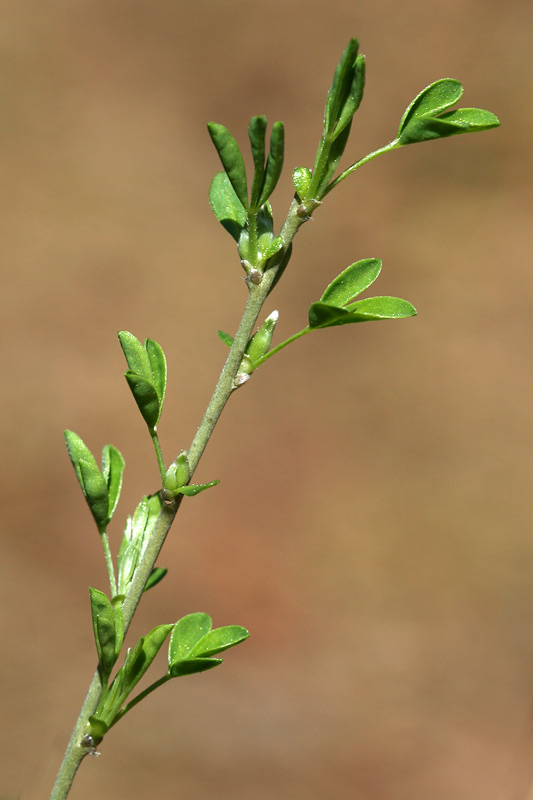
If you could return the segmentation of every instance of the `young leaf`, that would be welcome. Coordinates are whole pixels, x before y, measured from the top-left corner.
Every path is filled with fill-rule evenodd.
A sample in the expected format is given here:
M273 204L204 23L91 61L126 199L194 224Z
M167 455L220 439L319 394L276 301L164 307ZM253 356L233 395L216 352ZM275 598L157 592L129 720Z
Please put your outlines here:
M99 665L103 684L106 685L116 660L116 640L115 613L112 604L104 593L91 587L90 592L92 619L95 642L99 660Z
M376 280L380 272L382 264L381 259L369 258L354 263L347 268L328 285L320 300L326 303L337 306L344 306L366 289Z
M111 519L116 508L120 494L125 463L124 459L119 451L111 445L107 445L103 448L102 457L102 474L107 484L109 502L108 511L108 520Z
M217 628L209 632L195 645L190 654L190 658L209 657L215 655L237 645L248 638L250 634L248 630L241 626L232 625Z
M145 342L145 347L149 360L152 377L152 384L157 394L160 408L162 407L165 394L167 378L167 368L165 355L160 345L154 340L147 338Z
M463 92L463 88L461 83L455 79L445 78L436 81L421 91L409 105L403 115L400 124L398 132L398 138L414 119L418 119L429 116L433 116L445 110L456 103L460 98Z
M124 374L143 418L150 429L154 430L160 417L160 402L155 387L149 382L139 375L130 371L128 371Z
M124 688L123 692L127 696L144 675L156 656L167 637L174 626L170 624L157 625L149 634L140 639L133 652L129 662L126 660L124 666Z
M344 104L338 121L334 128L333 135L335 139L342 133L347 126L351 125L352 120L355 113L358 109L363 96L365 81L365 59L364 55L358 55L355 61L352 83L349 94Z
M93 744L97 746L102 740L109 729L107 724L96 715L89 716L89 735L91 736Z
M325 110L324 131L326 134L332 132L341 115L342 109L349 97L353 82L354 70L358 49L358 40L352 37L347 47L343 53L335 71L333 81L328 94Z
M258 360L267 353L270 347L275 327L279 317L279 312L275 309L267 318L263 324L255 334L251 338L244 353L251 361L252 368Z
M145 592L152 588L156 585L167 575L168 569L159 567L154 567L146 583L144 590Z
M219 484L221 480L216 480L214 481L200 485L191 484L177 488L176 491L177 494L182 494L186 496L194 496L198 494L207 489Z
M267 161L264 182L258 205L260 207L265 203L272 194L277 184L283 167L284 157L284 125L282 121L274 123L271 135L270 144L270 150Z
M123 603L125 598L125 595L117 595L111 599L114 614L115 636L115 660L117 659L120 653L124 637Z
M122 348L130 371L142 377L148 382L152 382L152 372L150 362L146 348L134 335L127 331L119 331L118 336Z
M385 319L393 319L407 317L416 315L416 309L408 302L399 298L391 297L375 297L357 301L347 307L338 307L322 302L313 303L309 310L309 327L313 329L331 327L348 324Z
M217 330L217 334L221 341L229 347L233 346L233 337L232 337L228 334L220 330Z
M222 164L232 186L238 198L245 209L248 209L247 184L245 166L242 154L236 141L227 128L223 125L212 122L208 124L208 130L214 145L218 153Z
M201 612L195 612L180 619L174 626L171 636L169 646L169 667L187 658L195 646L212 628L212 622L211 618L208 614Z
M254 164L254 174L251 191L250 208L257 208L260 206L259 199L263 185L265 176L265 140L267 121L265 116L253 116L250 122L249 129L249 136Z
M246 222L246 211L236 194L225 172L220 172L215 175L211 184L209 195L209 199L211 207L215 215L224 228L228 231L233 238L238 242L240 234Z
M293 172L293 184L300 200L306 199L308 190L312 179L312 174L310 169L306 167L298 167Z
M109 512L110 504L107 481L99 470L95 458L79 436L72 431L66 430L64 435L68 453L76 473L78 480L97 526L100 532L104 530L109 519Z

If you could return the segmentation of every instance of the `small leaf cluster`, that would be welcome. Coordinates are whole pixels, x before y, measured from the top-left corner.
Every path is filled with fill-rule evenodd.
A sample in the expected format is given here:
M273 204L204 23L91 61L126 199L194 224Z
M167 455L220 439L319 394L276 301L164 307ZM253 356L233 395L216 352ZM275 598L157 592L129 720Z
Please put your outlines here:
M284 126L282 122L274 123L271 134L269 152L266 157L266 139L267 121L265 116L256 116L251 119L248 131L254 166L254 174L249 198L245 163L240 149L235 139L226 127L217 123L209 123L208 130L225 171L216 174L210 188L210 204L217 218L238 244L238 250L243 266L249 275L253 270L262 272L269 262L283 247L283 238L273 234L274 225L271 205L268 201L276 186L282 170L284 158Z
M187 615L174 624L158 625L146 635L141 637L133 648L128 648L123 664L110 683L110 677L122 645L123 631L120 610L120 597L111 602L104 593L91 589L91 605L95 638L103 687L101 699L94 715L90 716L88 733L93 744L97 745L111 727L139 702L161 685L171 679L209 670L221 664L223 659L212 657L246 640L250 633L241 626L232 625L213 629L211 617L207 613L199 612ZM133 691L153 662L169 634L168 667L164 675L127 703Z
M141 414L151 432L155 432L161 415L167 380L167 371L166 360L161 346L152 339L146 339L144 345L132 334L126 331L120 331L118 335L129 369L125 372L125 376Z
M109 444L104 447L102 452L101 469L97 465L96 459L80 437L72 431L66 430L64 434L68 452L81 488L94 519L100 533L104 532L114 513L120 494L125 463L121 454L116 448Z

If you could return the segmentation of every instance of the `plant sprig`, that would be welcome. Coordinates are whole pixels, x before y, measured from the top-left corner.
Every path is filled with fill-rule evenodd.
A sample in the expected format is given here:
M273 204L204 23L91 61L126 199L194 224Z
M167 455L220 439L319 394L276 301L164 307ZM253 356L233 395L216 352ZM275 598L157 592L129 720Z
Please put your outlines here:
M210 617L202 611L187 615L175 623L158 625L127 649L121 667L117 669L128 628L144 592L160 583L168 571L155 563L184 497L195 496L219 482L190 483L228 398L266 361L293 342L314 331L356 323L405 318L417 314L412 304L398 297L379 296L359 298L377 279L382 265L379 258L367 258L354 262L335 277L308 310L308 324L277 346L271 347L279 312L272 311L256 331L256 325L266 300L291 261L293 237L333 189L361 166L384 153L414 143L493 128L500 123L491 112L469 108L449 110L461 97L462 85L449 77L430 84L407 106L395 138L337 174L352 128L353 118L362 101L365 81L365 58L358 53L358 40L351 39L337 66L327 97L323 128L313 167L298 167L292 172L295 191L286 219L276 235L271 200L284 163L284 123L273 123L267 152L267 117L253 116L248 129L254 176L249 183L243 156L235 138L223 124L209 123L208 129L223 168L212 181L208 197L215 216L235 241L248 288L246 307L235 335L217 333L230 350L206 412L188 450L181 450L167 469L164 461L158 431L166 389L167 365L161 345L149 338L143 344L131 333L122 330L118 336L127 362L126 380L153 442L161 481L160 490L143 498L126 523L115 566L106 531L117 506L125 463L119 451L110 445L104 446L101 469L82 439L70 430L65 432L68 453L102 541L110 584L110 596L94 587L90 589L91 611L98 667L75 726L50 799L65 800L82 759L97 746L112 727L155 689L172 679L212 669L223 661L215 656L247 639L249 632L241 626L231 625L213 629ZM168 637L168 671L138 694L131 697Z

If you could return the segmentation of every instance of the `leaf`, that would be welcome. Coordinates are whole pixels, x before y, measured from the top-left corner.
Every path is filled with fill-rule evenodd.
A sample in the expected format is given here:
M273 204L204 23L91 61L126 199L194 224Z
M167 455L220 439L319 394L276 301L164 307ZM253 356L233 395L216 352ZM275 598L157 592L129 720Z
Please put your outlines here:
M217 334L220 339L224 343L230 348L233 344L233 337L232 337L228 334L220 330L217 330Z
M167 368L165 355L160 345L154 340L147 338L145 342L145 348L149 359L152 377L152 383L159 400L159 406L162 407L165 394L167 378Z
M196 645L191 652L190 656L195 658L202 657L209 657L217 654L237 645L249 637L249 631L243 627L234 625L216 628L207 633Z
M347 126L351 124L354 114L358 109L362 99L365 85L365 57L362 55L358 55L355 61L352 82L349 94L345 101L338 121L334 128L333 135L336 139Z
M278 235L277 237L273 238L270 242L268 246L264 251L262 255L265 260L270 259L280 251L284 245L284 241L282 236Z
M95 715L90 716L88 721L89 725L89 734L92 738L93 744L97 746L102 740L109 729L107 724L102 720Z
M93 463L80 459L78 466L81 477L81 484L88 504L99 531L101 533L105 530L109 519L108 515L109 507L109 499L106 481L98 469Z
M333 280L328 286L320 299L323 302L337 306L344 306L366 289L376 280L380 272L382 264L381 259L369 258L358 261L352 264Z
M121 650L124 637L123 603L126 595L117 595L111 599L114 614L115 634L115 661L118 657Z
M154 567L146 583L144 590L145 592L152 588L156 585L167 575L168 569L159 567Z
M284 126L283 122L279 121L273 124L270 142L270 151L267 160L264 182L259 201L257 206L263 206L272 194L276 186L282 171L284 159Z
M236 141L227 128L220 124L212 122L208 124L208 130L214 145L218 153L222 164L232 186L238 198L245 209L248 209L247 186L246 174L244 162L242 154Z
M169 670L171 677L175 678L202 672L213 668L224 662L223 659L205 658L197 658L195 659L188 659L175 663Z
M176 493L185 495L186 496L194 496L198 494L207 489L219 484L221 480L217 480L200 485L191 484L177 488Z
M424 117L433 116L445 110L456 103L460 98L463 92L463 88L461 83L455 79L445 78L432 83L418 94L407 108L402 117L398 132L398 138L402 138L401 135L414 120Z
M250 122L249 129L249 135L255 171L252 184L250 205L251 209L260 207L259 199L264 182L265 174L265 140L267 121L265 116L253 116Z
M343 53L335 71L333 80L329 90L325 108L324 131L326 134L332 132L341 115L342 109L350 93L352 86L354 74L354 67L358 50L358 39L352 38L349 42L347 47Z
M120 495L125 464L124 459L119 451L111 445L107 445L103 448L102 457L102 474L107 484L108 498L108 522L112 517L114 512Z
M122 348L130 371L142 377L148 382L152 382L152 372L150 362L146 348L134 335L127 331L119 331L118 336Z
M470 132L474 132L491 129L500 125L498 118L490 112L479 109L463 108L444 113L436 117L429 117L414 121L401 135L399 141L403 145L451 136Z
M130 694L132 690L149 668L174 625L170 624L165 624L157 626L145 636L140 639L133 652L129 662L125 661L124 668L124 692L126 696Z
M312 304L309 310L309 327L313 329L330 327L361 322L408 317L416 315L416 309L408 302L400 298L384 297L367 298L356 302L346 307L337 307L321 302Z
M208 614L201 612L195 612L184 617L175 623L171 636L169 646L169 669L173 665L187 658L190 654L195 646L212 628L212 622L211 618Z
M308 190L310 186L312 178L312 174L310 169L305 167L299 167L294 170L292 178L294 186L300 200L306 199Z
M113 607L110 601L104 593L90 586L91 609L95 642L101 671L102 683L106 685L116 660L116 642L115 615Z
M209 195L209 199L211 207L215 215L224 228L228 231L233 238L238 242L240 234L246 222L246 211L236 194L225 172L220 172L215 175L211 184Z
M161 409L158 395L153 385L138 374L128 370L125 374L126 379L142 416L149 428L155 429L160 416Z

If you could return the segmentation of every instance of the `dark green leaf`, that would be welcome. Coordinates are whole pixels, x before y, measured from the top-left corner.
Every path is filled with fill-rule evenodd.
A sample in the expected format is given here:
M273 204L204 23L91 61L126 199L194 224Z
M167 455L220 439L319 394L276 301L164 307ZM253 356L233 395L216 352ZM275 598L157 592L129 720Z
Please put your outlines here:
M125 464L124 460L120 452L111 445L107 445L103 448L102 459L102 473L107 485L109 499L108 516L109 521L112 517L114 512L120 495Z
M145 342L145 348L149 359L152 377L152 383L157 394L160 408L162 407L165 394L167 377L167 368L165 355L160 345L154 340L147 338Z
M209 133L216 148L225 171L236 194L245 209L248 209L247 186L246 174L244 161L240 150L237 143L234 138L225 126L215 123L209 123L208 126Z
M225 172L219 172L215 176L211 184L209 195L210 205L217 218L234 239L238 242L240 234L246 222L246 211L236 194Z
M176 491L177 493L182 494L186 496L194 496L207 489L219 484L221 480L216 480L205 484L199 485L192 484L185 486L179 487Z
M217 628L207 633L195 646L191 652L190 657L210 657L226 650L240 643L249 637L249 631L241 626L232 625Z
M358 43L357 39L352 38L342 55L340 61L335 70L333 81L328 94L325 110L324 129L325 133L331 133L339 119L343 107L350 93L352 87L354 72L354 67L358 50Z
M272 194L277 184L283 167L284 157L284 123L279 121L273 124L270 142L270 150L267 161L264 182L259 201L257 206L262 206Z
M187 658L195 646L212 628L212 620L208 614L201 612L195 612L180 619L174 626L171 636L169 646L169 667Z
M350 124L355 113L358 109L363 96L365 81L365 57L362 55L358 55L355 61L353 79L349 94L344 104L338 121L334 128L333 135L335 138Z
M144 591L147 591L152 588L160 582L166 575L168 571L166 568L154 567L146 583Z
M320 171L320 180L316 193L315 191L316 199L321 200L331 179L333 178L345 149L351 129L351 120L330 145L327 162Z
M113 607L110 601L104 593L91 587L90 589L91 609L94 635L103 684L107 683L116 659L116 646L115 615Z
M218 329L217 334L223 343L224 343L229 347L231 347L233 343L233 337L232 337L228 334Z
M306 199L308 190L311 183L312 177L311 170L305 167L298 167L293 172L293 183L300 201Z
M308 315L310 328L316 328L331 327L337 325L342 324L341 320L345 319L347 320L351 313L344 308L334 306L321 302L315 302L310 306Z
M156 390L152 384L139 375L129 370L124 374L143 418L150 429L155 429L160 416L161 409L159 399Z
M376 280L380 272L382 263L380 259L368 258L356 262L351 265L332 281L320 298L322 302L337 306L344 306L366 289Z
M249 135L255 171L252 184L250 206L252 208L256 208L260 206L259 199L263 185L265 176L265 140L267 121L265 116L253 116L250 122L249 129Z
M434 116L458 102L463 92L463 88L460 82L454 79L446 78L434 82L419 93L407 108L401 120L398 132L398 138L402 138L402 134L414 120L430 116Z
M169 670L170 675L174 678L193 674L205 671L213 668L224 662L223 659L203 658L196 658L193 659L176 662Z

